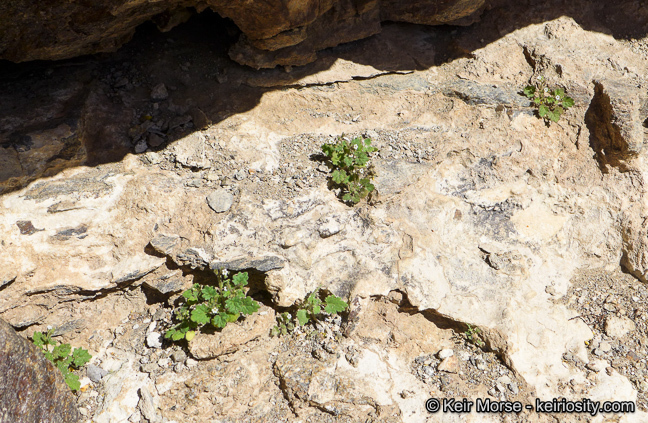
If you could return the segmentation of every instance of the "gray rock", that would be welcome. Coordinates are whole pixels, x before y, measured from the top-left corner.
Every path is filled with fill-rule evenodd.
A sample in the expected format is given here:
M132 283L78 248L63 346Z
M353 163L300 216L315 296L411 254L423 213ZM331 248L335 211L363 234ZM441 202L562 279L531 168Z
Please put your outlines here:
M175 293L185 290L185 281L182 277L182 271L178 270L172 273L164 275L157 279L150 281L145 282L145 285L164 295Z
M285 259L275 256L270 256L266 257L249 259L243 258L230 261L218 261L210 263L210 267L212 270L225 269L232 271L239 271L247 269L254 269L263 272L267 272L271 270L284 268L285 264Z
M167 99L169 95L166 87L164 83L160 83L153 88L151 92L151 99L160 101L165 100Z
M186 353L182 350L179 350L172 353L171 357L175 363L184 363L187 358L187 357Z
M158 414L157 414L152 395L146 387L143 387L138 390L138 392L140 399L138 406L143 417L150 423L158 422L162 420Z
M211 209L218 213L223 213L228 211L231 207L234 201L234 197L231 193L224 189L218 189L208 195L206 199L208 204Z
M322 238L327 238L336 234L340 232L342 228L341 224L334 218L328 218L325 222L318 227L318 232Z
M107 375L108 373L107 371L97 366L90 364L86 367L86 369L88 378L93 382L95 383L99 383L103 377Z
M62 375L54 365L48 361L36 346L17 334L5 321L0 319L0 410L2 410L0 421L22 423L41 422L64 423L80 421L80 416L76 406L76 401L63 379Z
M134 148L135 153L139 154L145 152L148 148L147 142L145 140L141 140L137 142Z
M161 254L168 255L171 251L178 243L179 238L177 235L173 235L157 234L150 242L151 247L156 251Z

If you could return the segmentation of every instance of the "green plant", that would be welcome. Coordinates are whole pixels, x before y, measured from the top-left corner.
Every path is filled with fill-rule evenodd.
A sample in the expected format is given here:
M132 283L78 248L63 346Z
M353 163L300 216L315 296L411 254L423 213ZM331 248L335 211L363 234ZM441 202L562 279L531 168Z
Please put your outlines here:
M377 151L375 147L371 146L371 140L368 138L356 137L350 142L342 137L339 137L336 144L326 144L322 145L322 150L330 162L330 167L332 168L331 179L333 183L341 187L343 195L342 200L356 205L362 199L366 197L374 190L374 185L370 183L374 175L372 166L366 167L370 157L370 153Z
M468 323L468 328L464 333L465 338L470 342L482 348L485 344L481 337L481 331L478 327L474 327L469 324Z
M340 298L334 295L328 295L323 302L320 298L320 290L319 288L310 294L298 307L295 318L297 324L303 326L311 322L318 321L317 316L322 313L322 305L324 312L330 315L333 315L348 309L348 304ZM277 325L271 329L271 335L275 336L288 334L297 327L290 313L285 312L277 315Z
M546 85L546 81L544 77L538 76L535 85L529 85L524 88L524 93L535 105L538 109L539 116L547 121L558 122L561 116L566 110L574 105L574 100L570 97L566 96L564 90L560 88L554 89L549 89Z
M207 324L217 328L224 328L228 323L236 321L242 315L251 315L259 309L259 304L247 295L246 286L248 282L248 276L247 272L234 274L230 279L226 270L216 270L217 287L209 285L205 286L196 283L182 294L184 302L175 312L175 317L180 322L166 332L165 338L177 341L184 338L190 341L194 338L196 331Z
M67 385L72 391L76 391L80 389L80 382L78 376L71 372L83 366L92 358L88 351L82 348L78 348L72 349L70 344L58 344L52 339L53 329L49 329L45 334L41 332L35 332L32 337L33 343L40 348L48 360L50 360L61 372Z

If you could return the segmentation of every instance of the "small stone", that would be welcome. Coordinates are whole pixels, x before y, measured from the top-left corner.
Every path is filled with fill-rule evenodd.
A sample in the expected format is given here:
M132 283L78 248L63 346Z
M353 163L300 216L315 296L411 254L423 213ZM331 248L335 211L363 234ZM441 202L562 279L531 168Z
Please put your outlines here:
M341 230L341 224L334 219L328 219L326 222L319 226L318 231L322 238L327 238L340 232Z
M240 170L234 174L234 179L238 181L244 180L246 176L244 171Z
M148 148L147 142L145 140L141 140L135 145L134 149L136 154L139 154L145 152Z
M190 358L188 358L185 363L187 367L192 368L190 367L194 367L198 364L197 360Z
M466 351L458 351L457 353L457 357L463 361L469 361L471 357L470 353Z
M140 399L138 406L142 415L147 421L151 422L156 421L159 419L156 412L156 408L154 404L152 395L146 387L141 387L138 392Z
M601 356L605 354L601 349L597 348L595 350L594 348L593 354L597 356Z
M218 189L211 193L206 199L208 204L211 209L218 213L226 212L230 209L232 205L234 200L234 196L230 193L224 189Z
M157 364L158 363L147 363L149 364L144 364L140 365L140 371L146 373L152 373L157 371L159 367Z
M152 147L157 147L164 143L164 140L160 135L152 133L148 135L147 140L148 145Z
M154 100L159 100L159 101L167 99L169 95L166 87L164 83L160 83L153 88L151 92L151 98Z
M616 338L621 338L630 332L634 331L636 328L635 324L633 321L626 317L608 316L605 323L605 331L608 336Z
M609 303L605 303L603 306L603 307L606 311L610 311L612 312L616 311L616 306L613 304Z
M603 360L594 360L590 361L586 366L586 368L592 371L594 371L598 373L604 370L608 365L607 361Z
M514 395L517 395L519 391L519 389L516 383L514 382L512 382L508 384L508 386L511 391Z
M86 369L88 378L93 382L95 383L99 383L103 377L107 375L108 373L107 371L97 366L90 364L86 367Z
M120 88L125 86L129 84L129 82L128 78L124 77L123 77L116 81L115 85L115 88Z
M609 342L607 341L602 341L599 346L599 349L605 353L610 351L611 350L611 346Z
M477 368L478 369L483 371L487 369L487 362L481 357L477 357L475 360L475 365Z
M595 349L599 347L601 341L601 337L600 334L597 334L592 340L589 345L591 349Z
M171 358L172 358L174 362L179 363L185 363L183 362L187 359L187 355L186 354L183 350L179 350L172 353Z
M158 365L161 367L166 367L168 366L170 362L169 358L163 358L159 360L158 361Z
M447 357L439 364L438 369L439 371L443 371L449 373L458 373L459 371L459 362L457 357L453 355L448 357Z
M147 335L146 340L147 346L150 348L161 348L162 346L162 336L160 333L156 332L152 332Z
M442 360L454 355L454 353L452 349L443 349L438 352L438 358Z

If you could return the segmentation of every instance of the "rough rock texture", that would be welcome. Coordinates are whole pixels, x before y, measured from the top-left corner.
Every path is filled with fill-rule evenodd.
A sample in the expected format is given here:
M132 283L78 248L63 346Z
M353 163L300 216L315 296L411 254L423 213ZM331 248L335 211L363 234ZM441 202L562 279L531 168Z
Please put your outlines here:
M64 59L91 53L114 51L130 39L139 25L152 19L163 32L191 17L190 7L200 11L209 8L224 17L231 19L244 34L229 55L237 62L258 68L270 68L280 65L302 65L314 61L319 50L367 37L380 32L380 23L385 20L429 24L466 24L484 4L484 0L455 0L449 1L429 0L385 1L375 0L325 0L291 1L283 0L234 2L227 0L176 0L154 1L134 0L126 2L115 0L87 3L60 1L49 2L45 5L17 0L2 3L0 9L0 59L16 61Z
M37 347L16 333L8 323L0 319L0 422L28 423L32 422L55 423L70 423L79 421L81 417L78 412L75 399L71 393L58 369L50 362L44 356Z
M79 100L85 109L79 128L85 146L123 135L149 151L86 167L69 166L64 170L0 196L0 316L27 334L52 324L71 344L88 348L106 375L79 395L79 403L89 419L100 422L164 418L177 421L323 421L443 422L452 415L426 413L423 403L427 397L533 401L557 397L637 401L638 412L612 418L640 422L647 421L648 288L620 268L646 279L645 158L642 97L648 87L648 41L620 42L609 35L584 29L575 19L563 17L513 30L500 18L491 26L450 30L391 24L375 37L321 53L322 60L299 69L253 72L207 51L201 41L178 32L156 43L147 38L125 58L130 64L59 70L71 76L59 86L46 71L9 85L18 93L22 83L41 82L31 102L37 107L51 93L75 85L75 75L98 74L101 81ZM200 353L162 339L181 291L195 282L209 283L219 267L250 273L250 295L278 312L289 311L317 287L347 299L351 309L341 317L323 319L283 338L272 338L261 330L246 344L200 332L219 357L195 361ZM328 167L321 162L321 145L342 134L369 136L381 151L372 159L377 173L374 201L353 207L342 204L327 185ZM539 74L566 90L577 102L556 124L545 125L519 91ZM524 413L519 416L467 414L456 421L601 421L584 416ZM235 199L221 214L213 211L206 198L217 189ZM11 109L2 125L26 129ZM168 88L165 100L151 99L151 90L163 83ZM19 157L27 163L44 150L34 149ZM52 113L63 120L67 109L54 103ZM11 150L17 152L27 141L17 136ZM235 332L253 321L242 320L230 329ZM205 128L192 125L199 120L214 122ZM480 342L467 336L478 327ZM153 147L151 135L166 139ZM28 106L24 95L15 102ZM104 151L85 148L88 155Z

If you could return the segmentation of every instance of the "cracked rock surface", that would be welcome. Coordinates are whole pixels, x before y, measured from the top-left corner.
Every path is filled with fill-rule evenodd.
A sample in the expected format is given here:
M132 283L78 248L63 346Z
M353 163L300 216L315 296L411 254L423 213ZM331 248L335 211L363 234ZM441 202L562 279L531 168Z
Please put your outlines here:
M161 36L148 32L111 58L12 69L2 81L2 102L16 101L0 127L7 139L0 208L0 315L25 337L52 325L58 339L89 349L93 359L76 401L87 421L324 421L446 422L450 415L425 411L426 398L485 398L533 403L536 398L636 401L636 413L613 416L623 422L647 420L646 305L645 119L648 66L647 39L619 40L583 23L583 15L548 17L535 10L538 22L515 30L496 18L506 11L519 14L529 11L522 5L517 9L490 8L481 23L461 30L390 24L374 37L323 52L319 61L301 68L256 71L231 63L224 48L210 50L185 26ZM164 340L179 294L194 283L213 283L213 268L250 273L250 296L263 303L261 311L217 333L201 332L189 345ZM379 151L373 158L376 191L371 200L352 207L342 203L328 185L329 169L322 160L321 146L341 136L368 136ZM318 287L349 302L349 311L275 338L268 334L277 314L288 311ZM558 123L546 124L519 92L538 75L576 99ZM524 413L519 415L469 414L452 417L467 422L601 421L601 416Z

